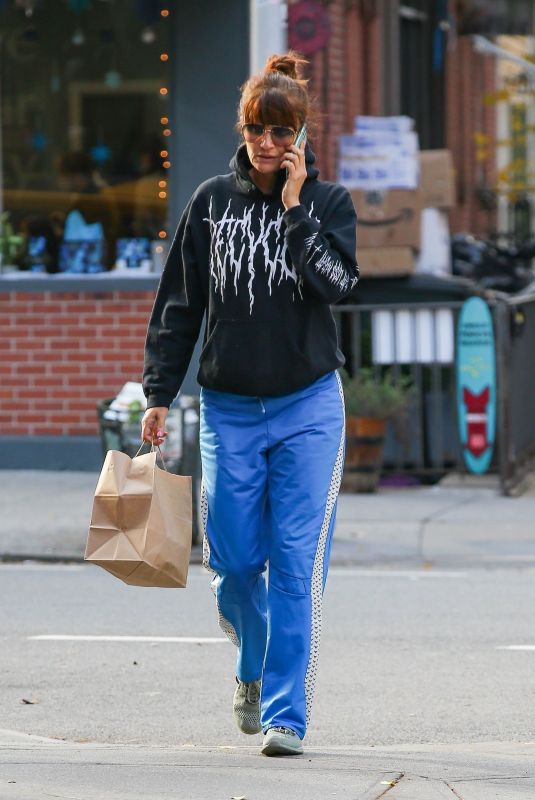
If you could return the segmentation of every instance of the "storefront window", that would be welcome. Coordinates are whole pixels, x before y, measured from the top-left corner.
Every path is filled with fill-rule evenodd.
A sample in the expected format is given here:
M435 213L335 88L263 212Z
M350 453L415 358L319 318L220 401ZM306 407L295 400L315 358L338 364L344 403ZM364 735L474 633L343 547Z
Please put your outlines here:
M172 137L169 119L169 10L157 0L6 0L0 3L0 182L1 186L0 261L4 275L15 271L89 273L113 269L150 271L158 268L164 255Z

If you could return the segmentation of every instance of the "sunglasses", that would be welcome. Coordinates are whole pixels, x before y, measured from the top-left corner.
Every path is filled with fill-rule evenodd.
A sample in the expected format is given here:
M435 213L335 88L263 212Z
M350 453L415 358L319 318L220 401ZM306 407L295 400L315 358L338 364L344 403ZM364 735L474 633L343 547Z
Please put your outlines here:
M254 142L269 133L271 137L273 144L283 146L291 145L295 139L296 133L292 128L283 126L267 126L257 123L247 123L242 126L241 131L246 142Z

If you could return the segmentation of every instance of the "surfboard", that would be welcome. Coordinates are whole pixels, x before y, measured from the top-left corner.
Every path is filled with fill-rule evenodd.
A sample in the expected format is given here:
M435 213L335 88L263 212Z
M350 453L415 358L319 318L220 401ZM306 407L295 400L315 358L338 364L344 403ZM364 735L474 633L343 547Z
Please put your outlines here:
M481 474L487 471L492 458L495 439L497 396L495 343L492 317L487 303L481 297L471 297L463 304L457 323L456 383L459 432L464 461L467 468L472 473Z

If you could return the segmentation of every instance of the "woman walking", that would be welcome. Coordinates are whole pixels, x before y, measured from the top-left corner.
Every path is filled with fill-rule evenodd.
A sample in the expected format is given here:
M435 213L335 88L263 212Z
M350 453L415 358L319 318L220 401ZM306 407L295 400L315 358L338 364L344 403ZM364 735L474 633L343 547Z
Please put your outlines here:
M343 397L337 370L344 362L337 345L336 328L329 305L345 297L357 283L355 212L348 192L338 185L319 181L311 148L297 136L311 116L306 82L298 76L304 62L296 53L269 57L263 72L249 79L242 88L237 125L244 140L231 162L231 173L201 183L184 210L163 274L148 329L143 384L148 403L143 421L142 438L160 444L165 438L165 417L186 372L206 312L206 329L198 375L201 386L201 449L203 474L204 564L216 574L212 582L221 627L237 647L234 718L244 734L264 733L263 754L300 754L310 714L318 659L322 602L343 463L344 429Z

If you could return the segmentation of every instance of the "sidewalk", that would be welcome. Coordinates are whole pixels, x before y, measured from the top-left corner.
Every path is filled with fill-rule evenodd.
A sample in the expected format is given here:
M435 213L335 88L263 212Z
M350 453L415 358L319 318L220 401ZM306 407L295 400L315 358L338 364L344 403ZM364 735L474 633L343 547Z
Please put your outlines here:
M363 800L487 800L492 797L504 800L535 796L535 771L532 766L535 755L535 743L508 743L496 742L450 745L410 745L395 747L370 747L311 749L302 757L270 759L259 756L256 747L207 748L188 746L164 747L66 742L0 730L0 753L2 765L0 784L1 798L41 798L43 785L53 786L54 797L82 797L86 800L143 800L150 797L160 800L289 800L326 800L330 798Z
M384 487L372 495L341 494L331 563L339 565L423 567L498 566L535 566L535 489L517 498L504 498L498 492L497 481L491 476L461 476L451 475L438 485L427 487L393 488ZM27 558L81 560L83 556L97 473L32 471L0 471L0 559ZM199 563L202 549L198 546L194 549L193 560Z

